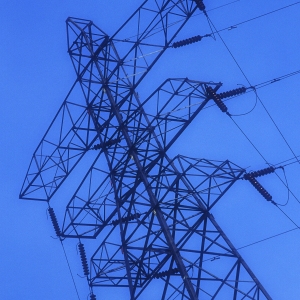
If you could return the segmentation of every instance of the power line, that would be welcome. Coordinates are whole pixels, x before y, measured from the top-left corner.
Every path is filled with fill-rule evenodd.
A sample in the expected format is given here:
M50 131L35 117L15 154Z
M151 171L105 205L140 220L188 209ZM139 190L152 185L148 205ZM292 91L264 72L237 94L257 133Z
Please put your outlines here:
M266 16L274 13L288 8L295 5L300 4L300 1L288 5L280 8L266 13L246 20L226 27L217 31L216 27L214 33L213 31L209 34L205 35L204 37L214 36L217 33L227 30L235 29L238 26L255 20ZM240 1L241 0L235 0L237 1L232 1L226 4L218 6L214 8L207 10L207 12L213 11ZM166 29L162 27L160 27L160 28L150 35L148 35L148 38L152 37L153 35L157 34L162 31ZM132 36L125 38L122 42L126 41L130 41L133 38L137 37L139 35L132 35ZM181 20L168 24L167 28L169 28L177 24L183 20ZM195 13L191 18L198 16L203 13ZM115 42L119 42L121 41L117 41Z
M241 247L237 248L237 250L240 250L257 244L274 238L288 233L296 230L300 230L299 229L298 225L297 227L274 235L263 239L246 245Z
M48 210L52 224L53 224L56 234L61 244L64 254L66 260L70 273L74 286L78 299L79 300L80 300L79 294L77 288L74 278L69 261L63 244L63 240L61 238L61 233L57 220L56 216L53 209L50 206L48 202Z
M231 51L212 22L208 16L209 15L206 15L208 20L214 28L219 37L234 61L248 83L252 88L252 85L241 67ZM260 98L256 92L257 98L258 99L265 111L282 137L288 147L294 156L294 157L298 162L300 165L300 161L298 159L298 158L294 152L284 136L277 125L267 109ZM258 149L251 141L243 131L237 124L233 119L229 113L227 111L227 114L235 124L241 131L251 144L268 165L270 165L265 158ZM291 222L299 228L297 224L278 206L278 204L273 201L271 202L276 205L276 206ZM275 173L277 176L287 188L290 192L290 190L288 187L276 173ZM300 203L298 199L295 197L299 204ZM294 5L300 3L300 2L296 2L298 3L292 4ZM286 7L289 7L293 5L290 5ZM285 9L283 8L282 8L278 10Z
M300 162L297 157L293 150L289 144L281 131L269 112L258 95L257 93L257 98L261 104L267 114L278 131L282 137L288 147L296 159L299 163L300 165ZM221 36L219 32L217 32L217 33L223 44L226 48L229 53L246 80L251 87L252 85L248 78L239 64L231 51ZM214 25L208 16L207 17L209 21L215 29L217 31L216 27ZM292 6L293 5L289 5L288 7ZM299 3L298 1L296 4Z
M284 165L282 165L284 163L292 160L296 158L294 157L289 159L288 159L274 165L275 166L277 165L281 165L284 167L298 162L298 161L291 162ZM300 157L300 155L298 155L297 158Z
M228 30L234 29L238 26L255 20L266 16L282 10L285 9L286 9L295 5L300 4L300 1L298 1L296 2L291 4L280 8L255 17L249 19L235 24L228 27L226 27L220 30L217 30L215 27L215 32L212 33L214 34L219 33L223 31Z
M254 84L255 89L257 89L262 88L266 86L280 81L284 79L286 79L293 76L300 74L300 70L298 70L281 76L279 77L277 77L271 80L266 81L262 83L255 85Z
M235 121L231 116L230 114L227 114L234 123L238 128L241 132L246 138L257 152L263 159L268 165L270 165L266 159L263 155L254 144L245 133L241 128Z
M230 118L241 132L246 138L253 147L257 152L263 159L266 163L267 165L271 165L263 155L254 144L242 129L235 121L230 115L231 114L228 114ZM284 182L276 172L275 173L276 175L283 184L287 189L290 194L291 192L291 194L300 205L300 200L296 196L290 189L287 183L284 183ZM275 203L279 205L281 204ZM275 166L278 165L277 163ZM283 165L282 167L284 167Z
M284 136L277 125L265 106L260 98L256 92L257 98L261 104L271 120L283 139L290 150L299 164L300 164L300 162L298 158L294 152ZM252 86L248 78L241 67L231 51L217 30L215 26L209 18L208 15L207 17L209 21L215 29L218 34L219 37L234 61L246 80L250 86ZM261 153L250 140L229 114L228 114L232 120L241 131L251 144L265 161L268 165L269 164L262 154ZM300 3L300 2L298 2L288 6L287 7Z
M80 300L79 292L78 291L74 278L70 265L65 249L62 241L60 240L62 246L66 261L67 261L67 263L71 276L74 286L78 299Z
M282 232L278 234L276 234L258 241L245 245L241 247L237 248L237 250L239 250L250 247L259 243L264 242L271 239L288 233L296 230L300 229L300 227L284 212L281 208L276 205L277 208L293 223L296 227L292 229ZM211 260L220 256L216 256L211 259L204 260L206 261ZM231 252L228 251L223 254L227 254Z
M276 205L276 207L290 220L299 230L300 228L295 222L295 221L292 220L280 207Z
M263 239L257 241L240 247L236 248L236 250L239 250L247 248L255 245L266 241L274 238L291 232L297 230L299 230L300 229L296 224L296 227L292 229L279 233ZM205 260L202 262L208 261L215 260L213 259L221 256L215 256L215 257ZM224 253L224 255L230 253L229 251L228 251Z

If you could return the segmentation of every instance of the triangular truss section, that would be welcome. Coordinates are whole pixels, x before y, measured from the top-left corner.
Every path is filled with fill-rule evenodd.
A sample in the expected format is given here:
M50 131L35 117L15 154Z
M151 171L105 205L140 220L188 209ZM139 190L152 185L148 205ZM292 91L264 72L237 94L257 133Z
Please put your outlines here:
M116 226L106 234L101 246L94 254L91 261L93 268L90 280L92 286L111 286L130 287L133 300L155 288L159 295L163 295L162 299L173 299L177 297L184 299L193 299L186 289L187 281L193 286L197 299L271 299L212 216L209 209L221 198L234 182L242 176L245 170L228 161L212 161L179 156L164 167L162 172L150 181L157 199L158 204L155 208L147 199L147 190L139 193L118 211L124 212L110 225ZM178 265L174 257L174 250L165 236L164 230L171 232L172 240L184 266ZM104 246L114 244L115 251L101 261ZM167 227L163 227L157 217L159 210L164 217ZM182 273L182 266L187 274ZM197 183L194 187L193 182Z
M241 178L245 170L228 161L216 161L178 156L174 159L169 158L167 151L204 108L212 98L226 112L226 107L216 95L221 83L195 81L187 78L174 78L166 80L147 98L140 99L137 87L167 49L172 46L173 41L198 8L207 16L203 1L170 0L152 1L145 0L140 6L114 34L108 35L90 20L67 18L68 50L76 75L75 82L33 155L20 195L22 199L49 201L88 151L90 162L88 171L67 205L62 231L51 207L49 211L55 230L61 241L66 238L94 239L97 245L91 258L90 273L83 245L80 241L79 249L85 274L91 288L111 287L127 289L130 300L141 299L155 291L155 296L163 300L180 299L203 300L207 299L262 300L271 298L219 226L210 212L235 182ZM91 299L96 299L92 292Z

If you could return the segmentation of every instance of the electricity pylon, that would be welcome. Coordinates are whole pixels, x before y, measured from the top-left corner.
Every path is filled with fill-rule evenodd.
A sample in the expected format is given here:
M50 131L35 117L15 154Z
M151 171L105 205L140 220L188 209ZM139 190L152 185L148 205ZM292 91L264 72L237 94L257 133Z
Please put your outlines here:
M245 89L217 95L222 83L202 82L184 78L167 79L145 101L140 99L136 88L165 51L172 46L172 41L197 9L206 11L202 1L148 1L144 2L111 38L91 21L73 18L67 18L68 49L77 77L74 84L34 154L20 194L20 198L50 202L55 193L87 152L94 153L95 159L67 206L61 229L51 206L48 211L59 239L74 238L80 239L79 249L85 274L91 289L98 287L128 288L130 299L144 298L154 287L159 299L272 299L268 294L211 215L210 210L236 181L241 178L245 170L228 161L222 162L178 156L172 160L166 153L211 99L225 112L227 108L220 99L246 91ZM89 269L82 239L95 239L95 252L91 257ZM91 299L96 299L95 293L91 292ZM79 89L82 93L85 101L79 96ZM186 40L182 43L195 42ZM202 40L198 36L195 41Z

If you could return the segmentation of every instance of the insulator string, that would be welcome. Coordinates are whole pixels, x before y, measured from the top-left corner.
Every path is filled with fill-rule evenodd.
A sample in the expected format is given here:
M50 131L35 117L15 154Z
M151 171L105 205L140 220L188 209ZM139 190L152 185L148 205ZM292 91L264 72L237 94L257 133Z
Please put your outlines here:
M248 89L252 88L256 96L256 101L254 107L248 112L244 114L240 114L234 115L236 114L231 114L231 116L241 116L246 115L250 113L254 110L257 105L258 100L258 96L256 90L257 89L263 88L269 85L299 74L300 74L300 70L297 70L297 71L286 74L276 78L276 79L269 80L259 84L253 86L248 88L247 89L246 93L252 92ZM159 115L159 116L163 116L168 114L189 108L194 106L198 106L204 102L198 102L187 106L181 107L177 109ZM212 105L208 105L202 109L206 109L216 105L217 104L210 104ZM240 95L234 95L229 99L224 100L224 101L228 101ZM295 159L294 158L294 157L290 159L289 160ZM300 154L299 156L296 157L300 157Z
M281 136L292 153L296 159L299 163L300 165L300 162L297 157L293 150L289 144L281 131L271 115L264 104L263 103L259 96L257 94L257 97L260 103L269 117L272 122ZM238 62L229 48L221 36L219 32L218 31L218 35L224 45L234 61L246 80L251 87L252 85ZM213 23L212 24L216 31L216 28ZM291 6L290 4L288 7ZM208 15L207 18L209 18ZM298 3L300 3L299 1Z
M298 158L294 152L284 136L280 130L272 117L263 103L259 96L257 95L259 101L272 122L280 134L288 147L292 153L299 164L300 164ZM246 80L250 86L252 86L248 78L241 67L232 53L223 39L219 33L218 34L218 35L225 47L240 70ZM229 114L228 114L232 120L241 131L251 144L265 161L268 165L270 165L261 153L250 140ZM281 178L276 174L279 179L283 182ZM295 198L297 200L299 204L300 203L296 196ZM212 24L217 32L216 28L213 23ZM295 3L297 4L300 3L300 2ZM287 6L290 7L291 5Z

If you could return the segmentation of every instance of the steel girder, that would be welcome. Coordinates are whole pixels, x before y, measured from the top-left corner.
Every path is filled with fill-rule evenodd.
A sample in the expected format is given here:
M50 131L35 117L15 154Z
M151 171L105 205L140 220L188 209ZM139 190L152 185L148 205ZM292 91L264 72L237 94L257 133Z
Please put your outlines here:
M110 37L95 25L92 21L75 18L67 18L68 49L76 74L76 80L58 112L34 153L20 193L20 198L44 201L49 201L64 181L98 137L98 132L109 124L114 115L111 114L111 104L109 98L112 97L118 106L129 105L132 99L138 97L135 89L167 49L197 8L193 1L169 1L145 1L121 27ZM80 91L83 92L84 102L82 98Z
M63 233L63 237L96 237L108 223L115 217L119 219L135 214L133 204L141 185L147 195L149 205L154 209L158 205L158 200L152 189L150 178L160 173L164 165L170 161L166 152L202 109L209 100L206 94L206 87L208 83L193 81L186 79L172 79L164 82L142 105L138 99L133 100L128 104L120 106L114 102L114 97L110 97L112 114L114 114L109 124L99 135L101 143L101 149L108 163L108 169L103 183L99 186L99 176L104 175L100 167L101 161L96 160L90 169L67 207L67 211ZM164 236L168 243L170 252L183 276L188 277L184 264L179 254L162 212L156 209L156 216L159 221ZM121 236L127 271L130 275L129 256L125 244L126 229L120 223ZM154 95L157 100L157 114L153 116L146 114L143 108L150 100L152 104ZM196 299L196 294L190 281L186 279L185 287L191 298ZM134 298L134 289L130 276L128 279L131 297ZM109 193L105 195L103 190L110 185ZM220 84L208 84L217 90ZM167 138L169 129L173 132L168 140ZM101 137L105 129L105 136ZM109 95L109 90L105 92ZM183 111L182 107L187 107Z
M166 152L204 107L209 99L206 95L206 88L208 84L218 90L220 85L190 80L186 79L168 79L155 90L143 103L132 104L126 109L122 107L118 109L122 117L122 123L118 124L113 117L103 136L103 145L109 145L101 148L99 154L67 206L63 229L63 236L68 237L76 237L95 238L115 215L118 209L114 206L115 196L119 198L120 205L130 199L143 181L139 173L144 172L149 176L158 174L165 163L169 161ZM102 162L101 158L102 151L106 158L109 166L108 170L101 170ZM154 108L155 115L145 113L144 108L148 103ZM142 166L143 170L137 169L137 161ZM130 139L126 141L125 133ZM111 132L111 136L106 132Z
M228 161L224 162L190 158L178 156L161 169L161 172L149 180L158 202L154 209L149 200L146 188L135 192L134 198L127 202L127 206L132 208L131 212L125 209L121 219L114 220L107 225L108 229L99 247L91 259L91 268L90 285L96 287L128 287L132 290L131 299L137 299L155 289L157 295L161 295L161 299L271 299L260 283L230 242L213 217L210 210L232 185L245 171ZM165 238L158 216L159 211L163 215L186 270L186 274L182 274L180 269L176 263L168 242ZM187 293L186 286L186 280L190 281L195 290L196 298ZM119 226L123 227L124 239L120 240L120 231ZM129 261L125 260L125 250ZM128 284L129 276L132 284Z
M34 154L19 197L49 202L58 189L87 152L99 150L90 168L67 206L62 230L61 239L72 237L96 239L98 247L91 259L91 273L88 277L90 287L102 286L127 287L131 299L137 299L154 287L159 290L162 299L228 299L271 299L210 214L211 209L244 171L228 161L222 162L192 159L180 156L173 160L168 157L167 151L209 101L211 96L206 92L208 86L216 92L222 85L186 79L168 79L142 102L135 89L158 60L197 8L194 1L181 1L145 1L111 38L91 21L73 18L67 18L68 49L77 77L74 84ZM102 158L106 161L108 167L103 167Z

